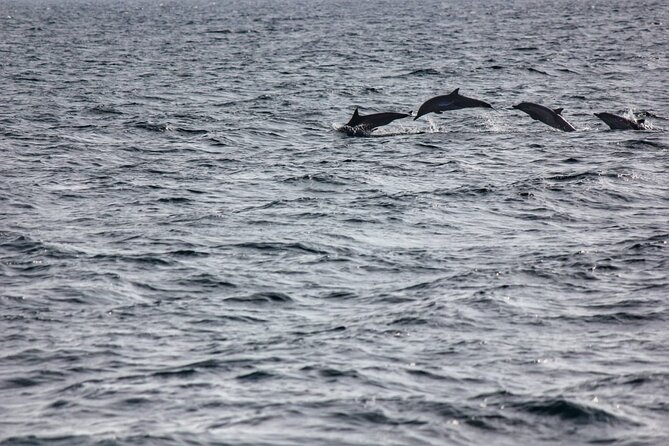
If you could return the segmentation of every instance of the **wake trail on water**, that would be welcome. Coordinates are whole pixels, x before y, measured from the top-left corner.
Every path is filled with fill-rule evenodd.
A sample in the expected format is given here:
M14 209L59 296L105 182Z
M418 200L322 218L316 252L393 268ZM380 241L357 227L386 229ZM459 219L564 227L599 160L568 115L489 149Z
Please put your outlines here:
M411 125L399 124L385 128L376 128L370 131L358 128L352 128L344 124L336 123L331 123L331 128L335 131L347 134L352 137L375 137L373 138L412 135L450 133L460 130L463 125L459 120L454 127L452 122L447 121L440 123L435 120L428 117L425 121L428 125L426 129L424 125L418 124ZM487 114L477 117L475 123L484 127L479 133L503 133L511 130L512 128L507 120L498 115Z

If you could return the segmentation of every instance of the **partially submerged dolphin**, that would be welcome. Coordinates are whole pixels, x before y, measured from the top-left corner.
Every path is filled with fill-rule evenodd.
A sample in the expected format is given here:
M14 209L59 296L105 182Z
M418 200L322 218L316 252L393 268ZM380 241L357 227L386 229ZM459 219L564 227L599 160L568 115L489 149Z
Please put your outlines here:
M415 120L421 116L431 112L433 113L440 114L444 111L455 110L475 107L492 108L491 105L483 101L466 97L459 94L459 88L454 90L454 91L447 95L434 97L428 100L421 105L414 119Z
M567 132L575 131L575 128L560 115L564 109L560 108L552 110L550 108L537 104L527 102L523 102L513 106L514 109L518 109L528 114L532 119L537 120L557 129Z
M605 112L600 113L595 113L593 114L606 123L611 129L616 130L647 130L644 119L637 120L631 119Z
M357 108L356 108L349 122L344 126L339 129L351 136L362 135L367 135L378 127L386 125L395 120L405 118L411 115L408 113L394 113L390 112L386 113L378 113L367 115L360 115Z

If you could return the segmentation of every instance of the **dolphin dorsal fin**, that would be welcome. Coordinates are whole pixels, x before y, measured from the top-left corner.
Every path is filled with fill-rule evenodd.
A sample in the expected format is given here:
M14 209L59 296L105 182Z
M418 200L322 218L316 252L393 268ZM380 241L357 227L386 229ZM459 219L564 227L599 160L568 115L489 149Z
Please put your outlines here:
M358 110L357 106L351 118L347 124L345 125L350 126L356 126L360 121L360 116Z
M450 96L455 96L459 94L459 88L456 88L456 89L452 91L449 95Z
M360 116L359 113L358 108L357 106L350 121L352 125L356 125L360 120Z
M556 114L561 115L561 113L562 113L564 109L562 108L558 108L553 110Z

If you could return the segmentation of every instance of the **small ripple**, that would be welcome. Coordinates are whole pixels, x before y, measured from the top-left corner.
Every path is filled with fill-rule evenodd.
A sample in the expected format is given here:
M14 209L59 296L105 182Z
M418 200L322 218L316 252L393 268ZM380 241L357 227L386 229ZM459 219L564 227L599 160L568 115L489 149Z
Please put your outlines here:
M18 377L14 378L6 379L0 382L0 389L16 389L21 388L32 387L40 384L40 381L24 377Z
M427 76L434 76L443 74L438 70L433 68L427 68L425 69L418 69L410 72L402 76L420 76L418 77Z
M374 425L389 426L395 426L410 425L414 426L427 424L427 421L402 417L392 417L384 413L380 408L376 410L341 412L334 412L328 416L340 422L360 426L366 426L370 424Z
M141 265L158 266L169 266L174 264L173 260L160 257L157 255L145 254L125 255L97 254L91 258L97 261L97 260L114 262L119 262L136 263Z
M403 317L393 320L390 324L392 325L411 326L422 325L426 325L430 322L426 319L419 317L405 316L407 317Z
M153 123L146 121L141 121L137 122L130 122L133 127L153 132L165 132L169 131L174 130L174 127L167 123Z
M589 324L640 324L642 325L649 322L664 321L669 320L669 310L659 311L654 311L650 310L645 312L635 312L623 311L611 313L584 315L566 315L557 317L556 319Z
M100 441L96 438L84 435L55 435L51 436L37 435L27 435L23 436L10 436L0 442L0 445L5 446L45 446L43 445L56 446L85 445L99 445ZM105 446L120 444L120 443L104 441Z
M252 249L262 251L270 251L268 252L276 251L280 252L291 251L303 252L312 254L326 255L330 253L309 244L299 242L295 243L269 242L246 242L235 245L237 247L244 249Z
M349 291L331 291L333 292L328 292L319 296L319 298L330 300L346 300L358 298L359 296L357 293Z
M626 147L634 149L646 149L650 147L663 150L669 150L669 144L663 143L658 141L654 141L645 139L640 139L636 140L629 140L624 143Z
M285 179L282 181L289 184L293 183L312 182L335 185L343 185L348 184L332 174L320 173L316 174L307 174L299 176L291 177Z
M90 107L88 110L93 113L100 114L105 114L120 115L124 113L113 106L109 105L95 105L97 106Z
M548 181L563 182L583 182L588 180L597 179L603 175L598 172L593 172L587 171L585 172L577 173L561 175L556 175L544 178Z
M192 202L192 200L184 197L167 197L163 198L160 198L156 201L160 203L172 203L181 204L188 203Z
M256 382L265 380L270 379L277 376L273 374L265 371L255 371L250 373L241 375L235 378L240 381L252 382Z
M209 360L198 361L180 366L168 368L152 372L151 376L163 378L180 377L187 377L195 374L199 372L204 371L221 368L221 362L213 359L207 359Z
M456 188L447 190L439 190L435 191L435 195L442 196L454 196L473 197L490 194L495 192L495 187L491 185L486 186L460 186Z
M586 390L589 391L595 391L601 389L611 389L612 386L626 388L625 392L634 392L638 387L649 386L652 388L666 388L669 383L669 373L662 372L658 373L638 373L626 374L618 376L611 376L588 381L577 386L573 390L580 391Z
M286 294L278 292L259 292L261 293L256 293L246 296L229 297L224 299L227 302L247 303L258 304L292 303L294 301L291 297Z
M530 67L530 68L527 69L529 72L536 73L543 75L550 76L550 74L544 71Z
M224 280L220 279L208 273L202 273L186 278L179 278L175 283L181 286L192 286L196 288L217 289L221 288L226 289L233 288L237 288L237 284Z

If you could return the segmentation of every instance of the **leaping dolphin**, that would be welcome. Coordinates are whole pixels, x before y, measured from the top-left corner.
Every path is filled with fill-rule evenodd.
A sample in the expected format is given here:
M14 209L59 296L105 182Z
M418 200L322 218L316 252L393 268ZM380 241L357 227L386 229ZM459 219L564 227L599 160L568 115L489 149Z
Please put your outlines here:
M600 113L595 113L593 114L603 121L613 130L646 130L645 120L643 119L638 120L628 119L624 117L605 112Z
M395 113L391 112L383 113L378 113L367 115L360 115L357 108L356 108L349 122L344 126L339 129L351 136L362 135L368 134L378 127L386 125L395 120L404 118L410 116L410 113Z
M415 120L421 116L431 112L433 113L440 114L444 111L455 110L466 108L480 107L485 108L492 108L491 105L483 101L466 97L459 94L459 87L449 94L435 97L428 100L421 105L414 119Z
M537 104L527 102L523 102L513 106L514 109L518 109L528 114L532 119L537 120L557 129L567 132L571 132L577 130L560 115L564 109L560 108L552 110L550 108Z

